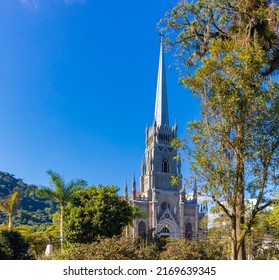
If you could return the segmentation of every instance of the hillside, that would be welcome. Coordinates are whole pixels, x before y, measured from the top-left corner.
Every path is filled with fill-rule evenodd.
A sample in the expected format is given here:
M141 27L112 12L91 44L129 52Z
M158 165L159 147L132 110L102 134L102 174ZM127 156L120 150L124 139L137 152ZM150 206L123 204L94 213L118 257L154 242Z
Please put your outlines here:
M36 196L36 191L37 187L33 185L29 185L23 182L23 179L15 178L15 175L0 171L0 199L6 196L10 193L16 188L20 188L23 192L23 196L20 205L19 209L14 217L14 224L26 224L31 225L41 223L48 223L52 222L51 216L54 212L56 208L56 204L51 201L47 199L43 199ZM6 216L0 211L0 224L6 223Z

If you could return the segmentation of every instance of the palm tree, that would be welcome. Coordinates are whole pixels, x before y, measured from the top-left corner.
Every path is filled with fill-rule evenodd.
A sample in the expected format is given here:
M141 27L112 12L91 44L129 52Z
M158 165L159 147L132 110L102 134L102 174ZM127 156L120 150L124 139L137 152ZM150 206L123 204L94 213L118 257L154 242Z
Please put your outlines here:
M81 179L77 179L73 180L66 184L62 176L58 173L51 170L47 171L47 172L50 177L50 180L51 188L47 187L41 187L37 192L39 196L52 199L56 201L58 201L60 209L60 232L61 248L64 242L64 232L63 228L64 218L64 210L67 203L71 201L73 197L73 194L78 190L88 185L86 181Z
M126 226L126 236L130 235L129 234L129 228L130 226L134 226L134 223L133 223L135 219L146 219L146 214L140 210L141 209L137 206L133 206L132 209L132 214L130 220Z
M21 196L22 191L20 189L16 188L12 193L5 197L0 200L0 210L5 213L8 217L8 230L11 231L13 226L13 215L15 211L16 211L18 207L20 202Z

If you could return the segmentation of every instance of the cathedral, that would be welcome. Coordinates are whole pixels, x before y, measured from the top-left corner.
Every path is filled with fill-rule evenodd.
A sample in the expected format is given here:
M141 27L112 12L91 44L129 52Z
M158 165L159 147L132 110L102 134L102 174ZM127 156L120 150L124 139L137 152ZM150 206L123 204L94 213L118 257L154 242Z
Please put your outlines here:
M193 194L190 199L187 199L182 187L181 161L179 157L177 159L177 150L171 145L171 141L177 137L177 125L170 126L169 122L167 92L165 68L164 63L164 51L162 42L161 40L160 49L157 84L154 119L151 127L147 127L145 133L146 136L145 141L146 145L144 157L142 161L139 191L137 190L135 176L133 176L131 197L128 196L128 191L127 182L125 182L124 189L124 197L129 200L130 205L137 206L145 214L145 218L135 218L133 223L132 234L135 238L146 235L148 230L161 237L166 237L192 239L206 239L207 233L207 224L206 220L207 212L207 207L203 205L198 205L197 185L193 186ZM171 184L173 175L179 179L176 185Z

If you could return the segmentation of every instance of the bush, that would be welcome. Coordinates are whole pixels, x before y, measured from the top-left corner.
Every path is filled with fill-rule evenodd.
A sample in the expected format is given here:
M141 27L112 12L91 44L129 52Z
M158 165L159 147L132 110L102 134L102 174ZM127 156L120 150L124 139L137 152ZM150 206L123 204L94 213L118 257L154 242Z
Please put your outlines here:
M265 245L263 244L254 254L253 259L256 260L278 260L279 258L279 246L277 242L271 242Z
M177 239L169 239L165 247L165 249L160 255L160 259L165 260L223 260L228 258L226 254L223 246L214 242L208 240L202 241L193 240Z
M57 255L53 257L54 259L77 260L220 260L227 259L227 253L224 249L224 246L208 240L204 241L177 239L164 239L157 237L153 237L147 236L134 241L130 238L123 236L114 236L110 238L104 237L100 237L94 242L86 244L71 244L65 251L63 255Z
M62 258L69 260L129 260L136 259L136 247L133 242L130 238L115 236L111 238L99 237L95 242L88 244L76 244L69 247Z
M2 230L4 231L0 231L0 259L3 260L26 260L33 259L29 251L29 243L24 239L20 233L16 231L12 231L10 232L6 230Z
M136 255L137 253L137 259L148 260L158 260L161 252L165 249L165 246L167 242L167 239L158 237L157 235L153 236L153 230L149 230L146 235L146 236L138 238L135 242L137 246Z

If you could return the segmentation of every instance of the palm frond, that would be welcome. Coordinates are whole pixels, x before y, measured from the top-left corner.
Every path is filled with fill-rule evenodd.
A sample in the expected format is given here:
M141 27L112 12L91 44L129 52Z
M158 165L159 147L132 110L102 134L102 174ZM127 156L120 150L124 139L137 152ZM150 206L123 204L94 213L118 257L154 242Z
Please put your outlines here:
M36 194L40 197L45 198L49 198L55 200L59 200L59 198L56 192L54 191L56 190L53 190L47 187L41 186L38 190L37 188Z
M141 211L139 207L138 206L134 206L132 209L132 218L136 219L134 218L141 219L139 218L145 219L147 218L145 213Z
M59 204L64 204L72 199L74 192L87 186L87 182L83 179L79 179L71 180L70 183L66 184L62 176L58 173L51 170L46 171L50 177L51 183L51 188L45 187L41 187L37 192L38 195L45 198L51 198L61 203Z
M47 173L50 177L50 182L51 186L56 193L60 193L61 196L65 191L65 182L62 176L57 172L50 170L48 170Z
M83 188L87 186L87 181L86 181L82 179L74 179L76 180L71 180L70 183L67 184L67 188L65 189L69 190L70 193L72 193Z
M0 210L5 213L8 214L12 214L18 207L20 202L22 191L19 189L15 189L11 194L6 197L1 199L0 202Z

